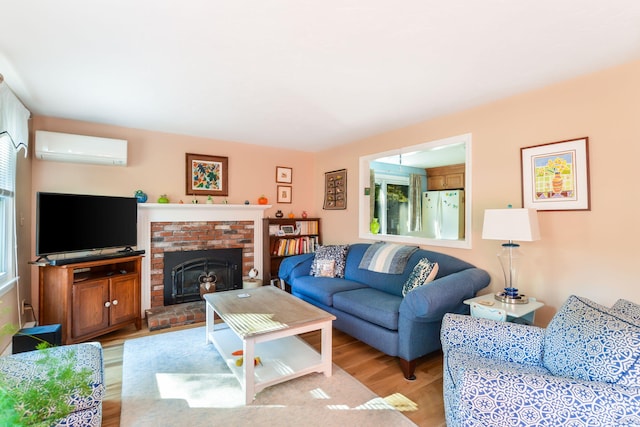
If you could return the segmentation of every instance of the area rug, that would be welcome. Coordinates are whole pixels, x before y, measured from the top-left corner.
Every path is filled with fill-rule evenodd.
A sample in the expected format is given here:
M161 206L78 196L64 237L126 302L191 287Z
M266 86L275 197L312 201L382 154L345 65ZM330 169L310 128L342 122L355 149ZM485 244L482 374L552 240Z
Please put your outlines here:
M335 364L331 378L319 373L311 374L269 387L257 394L255 401L247 406L242 404L242 389L234 376L212 344L206 344L204 327L175 331L126 341L124 345L123 363L121 427L155 426L242 426L257 425L261 427L278 426L416 426L387 400L378 396Z

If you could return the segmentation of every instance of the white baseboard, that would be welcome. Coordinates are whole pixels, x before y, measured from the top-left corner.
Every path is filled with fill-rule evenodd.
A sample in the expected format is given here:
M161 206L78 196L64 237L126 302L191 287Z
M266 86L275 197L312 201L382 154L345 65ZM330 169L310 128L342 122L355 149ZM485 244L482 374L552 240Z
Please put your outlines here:
M0 355L2 357L7 356L12 354L12 345L10 342L9 344L5 349Z

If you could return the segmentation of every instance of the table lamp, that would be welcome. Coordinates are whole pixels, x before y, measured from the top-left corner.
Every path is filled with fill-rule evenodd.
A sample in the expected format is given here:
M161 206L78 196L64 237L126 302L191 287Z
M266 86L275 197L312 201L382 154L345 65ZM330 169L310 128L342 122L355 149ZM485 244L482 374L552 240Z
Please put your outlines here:
M504 295L507 299L514 299L518 297L517 281L519 269L519 262L522 256L519 250L519 244L513 241L534 241L540 239L539 228L537 218L537 211L533 209L519 209L510 208L506 209L485 209L482 238L493 240L507 240L508 242L502 244L502 250L498 255L504 275L505 288Z

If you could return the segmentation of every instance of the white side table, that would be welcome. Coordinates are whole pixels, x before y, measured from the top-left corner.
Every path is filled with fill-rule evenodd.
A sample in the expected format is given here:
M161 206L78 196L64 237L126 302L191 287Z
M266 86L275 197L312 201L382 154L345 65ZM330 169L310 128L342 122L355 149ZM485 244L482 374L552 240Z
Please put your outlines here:
M528 297L528 303L524 304L504 303L496 300L493 294L488 294L462 301L469 306L473 302L477 302L490 307L505 310L507 314L507 321L510 321L514 319L521 319L525 321L529 324L533 324L534 320L535 311L544 306L544 304L531 297Z

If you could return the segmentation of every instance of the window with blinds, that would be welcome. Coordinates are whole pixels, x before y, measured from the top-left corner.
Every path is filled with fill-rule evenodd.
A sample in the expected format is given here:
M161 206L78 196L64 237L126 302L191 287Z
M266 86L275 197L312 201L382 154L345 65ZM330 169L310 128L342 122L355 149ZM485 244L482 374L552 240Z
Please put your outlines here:
M0 137L0 293L7 287L13 283L16 273L14 268L15 264L15 252L13 248L15 244L14 219L13 211L14 201L14 194L16 170L16 152L11 139L6 133Z
M17 279L17 263L15 211L15 188L17 157L19 149L28 149L28 121L30 113L22 104L9 88L0 75L0 297Z

